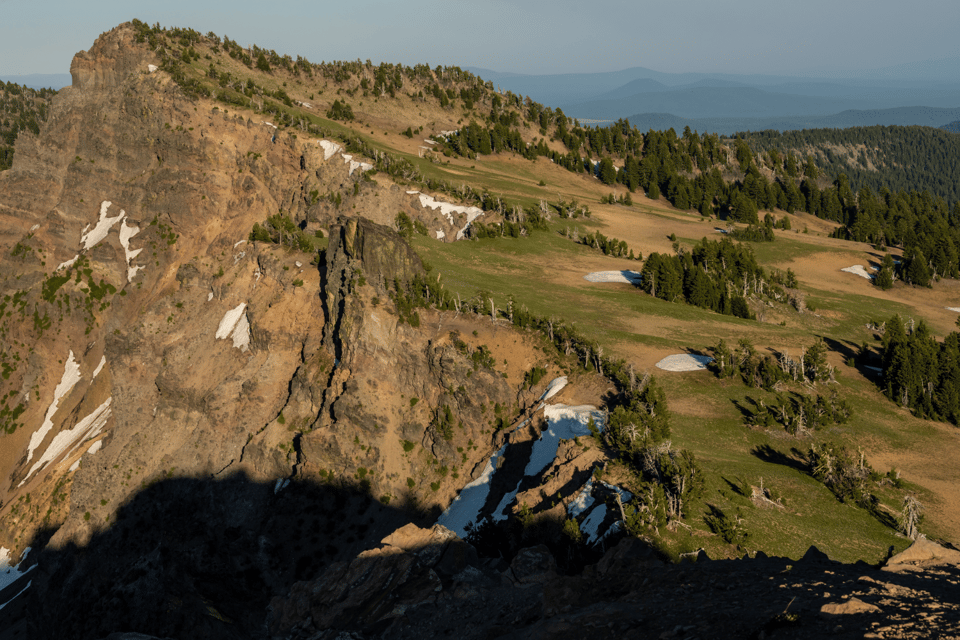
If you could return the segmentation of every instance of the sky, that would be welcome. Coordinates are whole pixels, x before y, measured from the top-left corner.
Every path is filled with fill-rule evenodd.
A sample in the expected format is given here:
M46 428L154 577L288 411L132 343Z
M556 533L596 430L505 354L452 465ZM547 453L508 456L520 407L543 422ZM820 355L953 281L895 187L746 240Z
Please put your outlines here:
M131 19L224 34L244 45L255 44L285 54L300 55L313 62L355 59L413 64L421 62L534 74L602 72L640 66L664 72L759 73L783 75L835 75L838 71L870 69L960 55L955 31L960 22L960 3L955 0L711 0L662 1L595 0L586 3L567 0L368 0L253 2L242 0L215 3L204 0L160 0L151 4L114 0L63 1L0 0L0 76L67 72L74 53L88 49L99 34Z

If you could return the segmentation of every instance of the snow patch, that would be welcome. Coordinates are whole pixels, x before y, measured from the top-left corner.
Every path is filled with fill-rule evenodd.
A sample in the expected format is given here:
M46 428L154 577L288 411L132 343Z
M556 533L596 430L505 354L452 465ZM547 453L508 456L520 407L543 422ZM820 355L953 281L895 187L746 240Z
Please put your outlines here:
M605 504L599 503L593 493L596 487L592 476L583 487L577 497L567 505L567 512L570 517L575 518L585 513L588 515L580 525L581 531L586 534L589 542L595 544L608 536L612 532L618 530L619 521L610 526L604 534L598 537L599 527L606 518L607 508ZM608 490L619 494L621 501L626 503L633 497L631 493L619 487L603 482L599 483Z
M207 300L208 302L212 300L214 296L213 292L211 291L212 292L208 292Z
M567 511L570 517L576 517L585 512L593 506L596 500L592 494L593 488L593 478L591 477L583 487L574 500L567 505Z
M274 490L275 495L287 487L290 483L290 479L284 479L282 478L277 480L275 485Z
M27 584L21 591L8 601L4 603L0 604L0 610L1 610L16 599L30 588L32 584L32 580L27 583ZM27 573L38 565L32 565L25 573Z
M105 355L103 355L100 362L94 371L92 377L94 379L96 378L106 364L106 360Z
M59 271L60 269L67 268L71 267L79 258L79 254L73 257L73 258L62 263L54 271Z
M621 501L625 503L630 501L633 497L632 493L626 490L611 484L604 482L600 483L609 490L618 493L620 496Z
M80 466L81 461L82 460L78 459L68 468L68 473L71 473L77 470Z
M98 440L91 445L86 454L91 455L96 453L102 448L103 440Z
M446 217L451 225L455 224L454 214L464 214L467 218L467 223L458 232L456 237L457 241L463 238L467 229L473 221L485 212L478 207L458 205L438 201L431 196L420 193L419 200L422 208L429 208L435 210L439 209L440 213Z
M590 282L600 283L601 282L611 282L631 284L639 284L641 280L641 275L639 272L628 270L622 271L608 271L596 272L585 275L584 279Z
M464 486L457 497L438 519L437 523L446 527L462 538L466 537L466 525L475 523L490 493L490 482L497 467L499 458L504 454L507 446L506 443L489 459L482 472L476 479Z
M130 239L140 232L140 228L135 225L128 226L125 218L121 223L119 234L119 240L124 251L127 268L127 281L130 283L138 271L144 268L144 266L131 266L131 261L139 255L143 249L139 249L131 250L129 245Z
M326 140L320 140L319 145L324 151L324 161L328 160L331 157L342 149L341 146L333 142Z
M234 250L235 249L246 242L248 241L246 240L240 240L233 245Z
M0 591L11 584L22 575L17 569L18 565L12 564L12 559L10 554L10 550L4 547L0 547ZM23 558L25 559L27 553L25 552Z
M518 483L514 490L505 494L493 512L492 516L495 521L504 521L508 516L502 512L516 499L516 496L522 483L522 479Z
M550 399L558 393L567 385L568 381L567 376L563 376L556 378L550 382L540 399L542 401Z
M31 233L39 229L40 225L38 224L34 224L29 230Z
M107 212L112 203L109 201L102 201L100 209L99 220L94 228L88 232L84 233L81 238L83 249L88 250L104 239L113 225L125 217L125 211L121 210L117 216L111 218L107 216Z
M71 350L60 382L54 390L54 399L48 409L43 423L40 429L32 435L28 447L28 462L32 459L34 452L43 441L46 436L53 428L53 423L52 419L58 408L60 400L69 393L81 378L80 367L74 358L74 354Z
M445 232L441 230L437 230L436 233L436 239L441 240L445 238Z
M358 169L362 171L368 171L373 168L373 164L353 160L353 155L341 154L345 164L349 164L349 175L352 175Z
M157 71L159 67L157 65L149 64L147 65L148 71L149 73L153 73Z
M946 307L947 310L955 312L960 312L960 307Z
M874 275L869 273L862 265L853 265L853 266L841 269L841 271L851 273L866 279L873 279Z
M589 542L596 543L600 526L606 517L607 508L605 504L601 504L591 511L587 518L580 524L580 529L587 537Z
M548 427L534 444L529 461L524 472L524 476L536 476L549 466L555 459L561 440L590 435L588 424L591 416L598 429L602 428L603 414L594 407L589 405L571 406L560 404L545 406L544 415L548 421Z
M111 414L110 407L112 400L111 396L92 413L80 421L71 429L62 431L56 435L42 456L33 466L20 484L20 486L39 469L56 458L69 449L74 450L83 441L98 435L106 424Z
M685 354L677 354L666 357L657 363L656 367L663 370L675 372L684 372L705 370L708 363L714 360L712 357L699 355Z
M234 309L227 311L220 323L216 335L216 339L223 339L232 338L233 346L240 349L244 352L248 351L250 339L250 326L245 313L246 303L242 303Z

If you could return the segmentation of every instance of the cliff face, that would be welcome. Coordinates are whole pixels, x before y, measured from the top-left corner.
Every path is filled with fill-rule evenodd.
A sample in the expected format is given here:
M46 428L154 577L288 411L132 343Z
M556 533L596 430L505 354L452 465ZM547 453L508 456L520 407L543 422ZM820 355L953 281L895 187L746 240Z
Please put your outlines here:
M346 219L329 231L330 211L316 204L309 192L342 192L383 220L393 220L399 188L367 179L316 142L185 96L164 72L153 70L154 56L123 24L73 60L74 85L56 96L48 123L38 136L21 136L13 169L0 175L0 227L3 231L0 279L9 320L0 333L8 373L2 381L4 433L0 467L8 481L0 485L3 545L22 550L39 530L55 531L51 544L84 543L137 491L164 477L219 477L239 472L260 483L310 473L362 483L385 501L436 483L427 504L437 504L454 492L453 475L467 477L492 446L485 404L509 404L516 396L500 373L484 368L475 375L465 355L452 348L441 314L426 313L420 328L399 321L389 290L423 270L419 260L395 232L364 219ZM310 236L317 228L332 233L327 258L246 239L252 226L281 210ZM445 439L429 429L443 405L457 409L453 435Z
M306 579L334 560L349 558L406 521L430 522L463 484L479 473L494 446L493 406L515 404L520 380L494 365L508 357L535 359L531 340L504 327L483 367L470 357L491 334L473 318L438 311L400 312L395 297L416 278L428 277L419 258L396 232L369 219L391 222L404 195L396 185L365 178L323 144L185 96L164 72L155 70L153 54L122 24L73 61L74 84L58 95L41 135L20 137L13 169L0 174L0 301L6 321L0 332L3 365L0 449L0 544L15 552L45 544L28 598L27 625L35 637L100 637L129 620L172 636L233 637L196 622L212 610L247 630L262 624L267 598L284 594L294 579ZM247 240L253 226L280 211L311 238L318 229L330 235L325 253ZM334 219L335 209L316 201L313 192L345 193L362 217ZM39 614L53 604L72 613L50 617Z

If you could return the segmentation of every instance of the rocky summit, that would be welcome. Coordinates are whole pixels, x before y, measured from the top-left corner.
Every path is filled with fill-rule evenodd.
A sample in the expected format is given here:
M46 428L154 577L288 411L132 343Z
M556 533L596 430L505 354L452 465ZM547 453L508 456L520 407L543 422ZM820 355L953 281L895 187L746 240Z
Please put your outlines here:
M627 535L630 493L618 484L618 465L598 434L609 414L598 408L624 390L639 394L648 381L614 375L599 351L580 353L552 320L539 332L513 320L526 311L512 301L499 314L491 297L462 301L409 243L410 228L429 231L430 241L455 242L474 220L505 220L508 214L426 194L376 167L378 154L302 127L278 125L249 109L229 106L189 87L165 66L164 53L132 23L105 33L71 64L72 85L55 94L40 134L21 133L11 169L0 173L0 342L2 346L0 482L0 639L488 638L943 637L960 634L960 553L923 538L879 565L837 563L812 547L800 560L739 552L712 561L703 550L672 559L646 535Z

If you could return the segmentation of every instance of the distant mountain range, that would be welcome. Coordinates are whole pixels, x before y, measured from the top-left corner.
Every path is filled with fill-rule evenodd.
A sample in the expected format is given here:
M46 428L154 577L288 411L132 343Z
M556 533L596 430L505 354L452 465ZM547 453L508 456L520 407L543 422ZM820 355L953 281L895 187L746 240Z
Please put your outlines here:
M960 133L960 121L955 121L939 127L944 130L956 133Z
M589 74L535 75L506 74L482 69L470 70L499 87L531 98L546 105L561 108L566 115L586 121L613 121L625 117L641 129L689 126L701 132L731 133L746 130L865 126L876 124L942 126L955 120L960 101L960 74L947 71L946 61L934 61L862 72L850 78L814 78L783 76L690 73L670 74L639 67L616 72Z
M678 133L688 126L699 133L708 132L729 135L739 132L769 130L786 131L804 129L843 128L882 125L945 127L960 118L960 108L900 107L890 109L850 110L823 116L786 116L759 118L684 118L665 113L648 113L629 116L629 121L641 131L675 129Z

